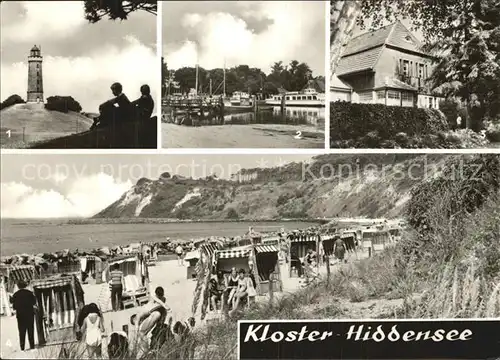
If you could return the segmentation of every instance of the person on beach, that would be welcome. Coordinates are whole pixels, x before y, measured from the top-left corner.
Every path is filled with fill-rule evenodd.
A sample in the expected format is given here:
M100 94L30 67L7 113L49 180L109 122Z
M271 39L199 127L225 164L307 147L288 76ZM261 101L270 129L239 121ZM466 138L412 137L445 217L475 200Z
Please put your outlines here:
M305 270L306 279L306 283L308 283L311 277L314 277L314 268L316 264L317 256L316 252L311 248L310 248L307 253L304 259L304 263L306 271Z
M118 264L114 264L110 273L111 280L110 281L111 297L112 307L113 311L123 310L123 305L122 298L124 286L124 277L123 273L120 269Z
M105 331L104 325L104 321L103 316L98 307L95 303L91 303L88 307L89 314L85 318L83 322L81 331L84 338L89 358L92 359L97 358L101 358L102 354L102 338Z
M217 303L222 302L223 295L225 288L224 278L223 273L219 270L216 277L210 280L209 287L210 299L213 312L214 311L218 311L217 307Z
M303 270L302 263L298 255L296 250L291 250L290 253L290 267L295 267L297 270L297 275L299 278L302 277L303 273Z
M107 348L108 354L108 359L130 359L129 352L129 345L128 334L124 331L115 331L110 334Z
M151 300L145 310L138 314L131 316L130 323L136 327L138 340L139 349L145 352L149 351L151 345L154 345L156 351L159 344L160 337L164 334L160 334L158 330L155 331L156 327L164 323L170 309L166 304L166 299L164 295L164 289L158 286L155 290L155 295L153 295ZM149 338L151 334L151 342Z
M174 354L173 359L186 360L193 360L196 346L195 338L193 334L193 330L195 325L195 318L190 317L186 322L177 321L172 328L172 333L177 344Z
M340 262L345 261L343 262L347 262L347 259L344 259L346 251L346 245L344 241L340 238L339 238L334 242L333 252L335 256Z
M233 306L232 310L233 312L237 310L238 309L240 304L244 299L248 297L248 280L245 274L245 270L244 269L240 269L238 273L238 286L235 293L233 297Z
M17 285L19 290L14 293L12 297L13 308L16 313L21 350L24 351L25 347L26 334L27 332L30 349L35 349L34 330L34 323L37 306L36 299L32 291L26 289L27 285L26 281L20 280Z
M182 246L180 244L176 247L175 251L177 255L178 259L178 264L179 266L183 266L183 254L184 250Z
M233 296L235 295L238 285L238 281L239 279L238 274L236 268L232 267L230 275L226 278L226 286L227 300L227 304L230 305L233 303Z

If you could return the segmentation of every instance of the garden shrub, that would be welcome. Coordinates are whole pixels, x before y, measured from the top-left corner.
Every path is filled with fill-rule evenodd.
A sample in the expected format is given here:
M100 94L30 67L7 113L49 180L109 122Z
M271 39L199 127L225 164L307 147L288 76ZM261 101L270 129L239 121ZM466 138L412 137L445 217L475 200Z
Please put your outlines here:
M431 231L435 219L437 207L444 219L452 219L459 221L459 218L471 213L482 205L486 198L500 189L500 156L495 154L487 154L468 157L458 157L451 159L438 177L424 182L412 190L411 198L407 206L407 218L409 226L424 232Z
M44 107L48 110L52 110L61 112L66 113L70 111L76 112L80 112L82 109L81 105L73 98L70 96L52 96L47 98L47 101Z
M4 109L11 106L17 104L21 104L26 102L18 95L16 94L10 96L0 104L0 109Z
M330 132L332 141L362 138L371 132L376 131L381 140L389 140L394 139L395 134L403 132L410 136L429 134L435 134L441 131L449 130L449 126L445 117L439 110L408 107L387 106L380 104L361 104L342 102L332 102L330 105Z

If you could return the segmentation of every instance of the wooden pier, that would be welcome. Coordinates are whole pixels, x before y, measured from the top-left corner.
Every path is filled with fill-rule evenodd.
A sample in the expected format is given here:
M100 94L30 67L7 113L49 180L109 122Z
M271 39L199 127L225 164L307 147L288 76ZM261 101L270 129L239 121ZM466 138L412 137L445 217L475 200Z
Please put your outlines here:
M224 120L224 102L222 97L206 97L184 98L177 98L171 97L163 100L163 109L164 116L163 121L180 125L197 126L203 123L219 124L223 124Z
M253 113L256 119L258 113L263 110L270 110L273 106L264 105L260 105L255 96L253 97L251 105L244 105L226 106L222 96L199 96L191 98L168 97L162 100L162 122L180 125L194 126L207 125L224 125L224 115L240 114L243 113ZM280 114L284 119L286 116L286 106L284 98L280 106L281 109Z

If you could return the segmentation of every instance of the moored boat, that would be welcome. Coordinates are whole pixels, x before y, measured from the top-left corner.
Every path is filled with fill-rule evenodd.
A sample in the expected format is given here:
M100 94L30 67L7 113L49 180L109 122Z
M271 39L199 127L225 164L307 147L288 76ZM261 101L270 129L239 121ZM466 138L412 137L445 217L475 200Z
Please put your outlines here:
M316 107L323 106L325 105L325 93L319 93L315 90L311 88L308 88L303 91L299 92L287 92L283 94L274 95L269 99L265 100L267 105L280 106L282 103L282 97L285 96L285 102L286 106Z

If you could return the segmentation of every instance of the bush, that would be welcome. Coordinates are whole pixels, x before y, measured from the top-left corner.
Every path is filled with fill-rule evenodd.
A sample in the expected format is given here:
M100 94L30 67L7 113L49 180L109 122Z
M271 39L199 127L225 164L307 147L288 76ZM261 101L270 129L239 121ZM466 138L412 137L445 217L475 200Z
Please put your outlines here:
M433 243L440 240L437 234L438 229L452 227L458 234L462 231L463 221L467 216L482 206L489 197L500 189L500 156L494 154L465 157L456 157L450 160L442 171L439 177L425 182L413 189L411 193L411 198L407 206L407 223L419 233L416 242L404 244L406 253L424 253L429 246L437 246ZM444 255L452 255L456 244L448 242L442 242ZM434 254L437 249L433 248Z
M226 217L228 219L235 219L235 220L239 219L239 215L237 211L233 208L229 208Z
M492 123L494 122L487 124L486 133L486 138L491 142L500 142L500 122Z
M383 140L390 140L394 139L394 134L403 132L410 136L429 134L435 134L441 131L449 130L449 126L444 116L439 110L408 107L403 107L387 106L380 104L356 104L344 102L332 102L330 105L330 132L332 141L352 139L359 139L374 131L378 131L378 136Z
M16 94L10 96L4 101L0 104L0 110L11 106L17 104L21 104L26 102L18 95Z
M74 99L70 96L52 96L48 97L45 106L46 109L66 113L69 111L80 112L82 109L81 105Z

